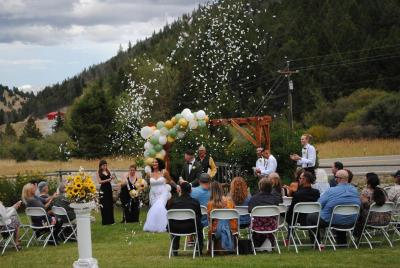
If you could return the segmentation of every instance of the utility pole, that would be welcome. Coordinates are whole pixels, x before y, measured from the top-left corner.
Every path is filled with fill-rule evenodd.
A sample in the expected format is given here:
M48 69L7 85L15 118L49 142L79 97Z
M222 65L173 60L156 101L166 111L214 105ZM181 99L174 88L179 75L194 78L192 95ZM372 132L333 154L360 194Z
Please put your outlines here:
M278 70L278 73L285 75L288 81L288 94L289 114L289 126L292 131L293 129L293 106L292 93L294 89L293 85L293 81L290 79L290 75L299 73L299 71L297 70L291 71L290 68L290 61L286 61L286 68L282 70Z

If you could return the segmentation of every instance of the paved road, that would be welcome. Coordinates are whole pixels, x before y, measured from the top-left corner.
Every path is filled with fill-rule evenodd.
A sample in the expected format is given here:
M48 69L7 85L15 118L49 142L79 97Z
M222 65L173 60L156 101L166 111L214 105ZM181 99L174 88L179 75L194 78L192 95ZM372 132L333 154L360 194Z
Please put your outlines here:
M345 167L348 166L350 170L351 170L356 174L364 174L368 172L374 172L382 174L393 174L395 171L400 169L400 155L392 155L388 156L384 156L362 157L338 158L326 159L320 159L319 162L321 167L325 168L329 175L331 172L330 167L335 161L339 161L343 163ZM391 164L393 166L387 166ZM362 167L356 167L358 166L364 166Z

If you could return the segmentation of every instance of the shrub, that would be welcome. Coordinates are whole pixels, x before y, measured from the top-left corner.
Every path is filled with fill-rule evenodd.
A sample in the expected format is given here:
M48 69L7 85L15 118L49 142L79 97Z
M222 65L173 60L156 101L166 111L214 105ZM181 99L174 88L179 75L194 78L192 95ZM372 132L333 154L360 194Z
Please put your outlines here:
M315 125L317 126L313 126L307 130L307 133L311 134L313 137L313 141L317 143L323 142L327 141L329 137L331 132L332 132L332 128L320 125Z
M357 124L358 125L348 124L341 124L336 128L332 131L330 133L329 138L330 140L351 139L372 138L374 138L378 136L379 132L376 126L372 125L367 125L365 126Z

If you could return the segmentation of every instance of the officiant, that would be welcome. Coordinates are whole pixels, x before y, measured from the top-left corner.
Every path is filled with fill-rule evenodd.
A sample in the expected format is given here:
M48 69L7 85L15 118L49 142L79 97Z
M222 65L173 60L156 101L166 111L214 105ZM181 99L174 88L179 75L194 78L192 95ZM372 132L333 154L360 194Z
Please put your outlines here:
M206 148L202 145L201 145L198 150L198 156L196 159L202 166L202 173L206 173L209 174L211 179L213 179L215 176L217 172L217 168L214 160L207 152Z
M184 155L184 158L185 162L182 169L179 179L179 184L184 183L182 182L186 181L190 183L192 187L196 187L199 186L199 181L198 181L200 176L203 172L201 163L198 161L196 161L194 152L191 150L187 150Z

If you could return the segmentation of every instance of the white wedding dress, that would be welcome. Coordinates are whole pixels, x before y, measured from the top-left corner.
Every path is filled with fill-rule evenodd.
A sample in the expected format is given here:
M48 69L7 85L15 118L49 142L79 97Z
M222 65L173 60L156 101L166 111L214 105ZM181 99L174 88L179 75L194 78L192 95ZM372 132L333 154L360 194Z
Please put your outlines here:
M157 179L150 178L150 190L149 194L150 208L147 215L146 221L144 225L143 230L149 232L165 232L167 227L167 214L166 205L167 201L171 198L171 186L166 183L166 179L162 176Z

